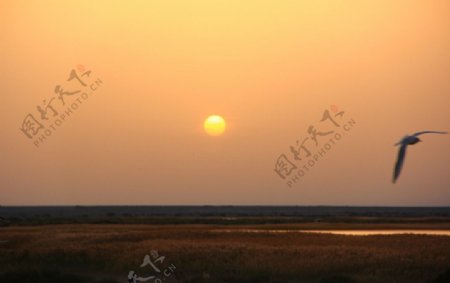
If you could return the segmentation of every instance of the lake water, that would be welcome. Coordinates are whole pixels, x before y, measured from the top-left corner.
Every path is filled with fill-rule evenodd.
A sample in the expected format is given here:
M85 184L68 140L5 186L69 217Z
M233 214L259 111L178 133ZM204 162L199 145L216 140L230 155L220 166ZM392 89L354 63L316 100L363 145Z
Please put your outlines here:
M450 230L285 230L279 229L275 230L265 229L220 229L216 230L212 230L213 232L226 233L262 233L272 234L291 233L311 233L330 234L341 235L358 236L381 235L395 235L404 234L425 235L429 235L450 236Z

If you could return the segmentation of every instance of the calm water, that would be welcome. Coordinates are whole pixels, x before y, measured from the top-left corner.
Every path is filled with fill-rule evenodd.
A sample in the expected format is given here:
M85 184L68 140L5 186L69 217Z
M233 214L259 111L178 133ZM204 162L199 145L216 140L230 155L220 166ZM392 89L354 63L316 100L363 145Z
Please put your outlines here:
M225 233L264 233L270 234L285 233L311 233L330 234L343 235L358 236L381 235L393 235L404 234L427 235L431 235L450 236L450 230L280 230L258 229L219 229L215 230L212 230L212 232Z

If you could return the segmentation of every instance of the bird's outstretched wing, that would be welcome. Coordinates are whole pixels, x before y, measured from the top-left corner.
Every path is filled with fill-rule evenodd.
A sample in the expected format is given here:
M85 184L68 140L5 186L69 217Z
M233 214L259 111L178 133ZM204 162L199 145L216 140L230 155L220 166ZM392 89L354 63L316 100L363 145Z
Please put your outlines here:
M400 174L404 161L406 152L407 144L402 144L399 150L397 160L395 165L393 179L393 183L395 183Z
M417 136L416 137L420 135L429 133L444 134L448 134L448 132L436 131L420 131L422 132L418 132L414 134L413 135L413 136Z

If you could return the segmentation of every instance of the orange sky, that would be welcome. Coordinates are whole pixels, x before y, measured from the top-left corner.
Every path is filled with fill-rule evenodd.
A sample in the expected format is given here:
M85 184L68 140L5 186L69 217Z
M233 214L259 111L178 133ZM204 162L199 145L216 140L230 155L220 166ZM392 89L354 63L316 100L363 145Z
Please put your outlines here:
M392 171L397 152L393 144L406 134L422 130L450 130L450 1L186 1L0 1L0 122L0 205L93 204L162 204L373 205L450 205L450 136L423 136L424 143L409 148L404 169L397 184L391 184ZM290 155L289 147L297 140L306 137L309 125L319 126L323 111L333 105L346 112L342 121L353 118L357 124L291 188L273 171L277 158L282 154ZM67 81L70 71L80 65L91 71L90 80L100 78L103 83L79 107L38 149L19 128L28 112L40 117L35 107L55 96L55 85L72 88L77 82ZM229 122L225 136L209 137L202 129L204 119L211 114L220 114ZM68 102L80 96L66 97Z

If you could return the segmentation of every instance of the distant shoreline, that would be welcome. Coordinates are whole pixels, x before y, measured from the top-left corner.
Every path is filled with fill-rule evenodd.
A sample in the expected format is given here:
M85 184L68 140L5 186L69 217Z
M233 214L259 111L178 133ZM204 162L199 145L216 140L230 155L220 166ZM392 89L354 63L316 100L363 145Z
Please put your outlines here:
M157 225L170 224L209 224L226 225L233 224L240 225L263 224L291 224L314 223L345 223L368 224L391 223L432 223L445 224L450 223L450 207L368 207L306 206L26 206L20 207L0 206L0 226L19 225L73 224L153 224Z

